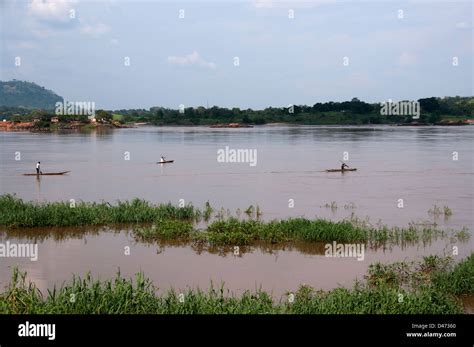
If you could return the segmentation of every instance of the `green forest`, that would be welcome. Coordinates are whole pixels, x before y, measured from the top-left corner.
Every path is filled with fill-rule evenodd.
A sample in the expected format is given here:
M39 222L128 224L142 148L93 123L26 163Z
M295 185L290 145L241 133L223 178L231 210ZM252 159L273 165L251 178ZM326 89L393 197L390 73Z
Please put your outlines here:
M409 115L383 114L381 103L368 103L355 98L349 101L337 102L318 102L312 105L297 105L285 107L269 107L260 110L235 108L227 108L215 106L209 107L191 107L174 109L156 106L148 109L135 109L101 110L95 112L105 121L113 119L123 124L140 122L156 125L206 125L236 123L257 125L272 123L304 124L311 125L347 125L370 124L408 124L414 122L422 124L445 124L462 123L468 119L474 119L474 97L433 97L418 99L419 105L419 118L414 119ZM15 121L30 121L36 117L47 123L54 114L55 103L64 99L53 92L33 83L15 80L7 82L1 82L0 89L0 114L3 119ZM87 116L61 116L60 122L66 122L73 120L87 122Z
M25 109L31 109L35 108L42 109L53 109L56 102L62 102L63 98L54 93L54 92L43 87L31 82L13 80L4 82L0 80L0 105L2 106L2 110L6 107Z
M370 104L353 97L352 101L317 103L311 106L305 105L296 105L292 107L270 107L260 110L234 108L230 109L215 106L207 108L201 106L196 108L191 107L180 110L160 107L153 107L148 110L143 109L125 110L114 110L113 114L120 114L122 122L145 122L157 125L206 125L224 123L260 124L275 123L281 123L321 125L378 124L388 124L409 123L413 121L412 116L394 115L381 115L381 104ZM438 98L432 97L418 100L421 108L420 117L416 121L420 123L438 123L444 120L462 120L474 118L474 97L456 97Z

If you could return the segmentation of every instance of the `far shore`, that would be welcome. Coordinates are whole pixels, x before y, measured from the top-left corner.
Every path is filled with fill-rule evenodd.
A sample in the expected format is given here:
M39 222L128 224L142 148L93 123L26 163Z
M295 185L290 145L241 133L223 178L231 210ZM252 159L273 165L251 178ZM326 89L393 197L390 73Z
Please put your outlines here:
M0 122L0 131L11 132L32 132L36 133L40 132L44 133L53 132L64 132L87 131L106 129L115 129L134 128L146 126L153 127L176 127L189 128L194 127L220 129L251 129L254 127L260 127L265 126L269 127L282 126L313 126L336 127L342 127L346 126L355 127L382 126L418 127L437 126L435 127L452 126L463 126L474 125L474 121L464 122L424 123L408 123L396 124L392 123L376 124L308 124L294 123L278 122L255 125L235 125L221 124L215 125L167 124L159 125L147 122L142 122L119 124L121 123L95 124L79 124L75 123L67 124L55 124L48 127L36 127L33 122L22 122L16 123L8 121Z

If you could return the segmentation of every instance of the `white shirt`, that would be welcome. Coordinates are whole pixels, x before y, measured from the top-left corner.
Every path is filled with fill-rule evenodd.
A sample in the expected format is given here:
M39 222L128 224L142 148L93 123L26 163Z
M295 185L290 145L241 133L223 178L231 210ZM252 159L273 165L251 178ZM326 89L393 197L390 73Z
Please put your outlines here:
M40 164L38 163L37 162L36 168L40 168Z

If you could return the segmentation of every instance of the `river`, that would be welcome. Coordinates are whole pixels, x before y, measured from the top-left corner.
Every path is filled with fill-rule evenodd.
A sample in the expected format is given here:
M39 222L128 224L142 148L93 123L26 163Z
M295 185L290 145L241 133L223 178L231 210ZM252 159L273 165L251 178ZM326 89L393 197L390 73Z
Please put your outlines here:
M250 205L259 206L266 220L299 216L339 220L353 216L393 226L406 226L410 223L436 223L441 229L458 229L466 227L472 232L474 221L473 212L474 178L473 155L474 127L443 127L345 126L336 127L267 125L244 129L214 129L203 127L144 127L75 133L54 133L0 132L1 164L0 193L13 193L26 200L49 201L59 200L114 201L139 197L153 202L192 203L201 208L207 200L215 209L244 210ZM2 231L1 241L20 242L35 240L39 246L39 259L35 262L22 258L2 258L0 269L0 286L7 285L14 265L29 272L30 277L43 289L88 271L102 278L113 277L118 268L127 276L142 270L161 288L208 287L211 280L218 284L222 281L234 292L261 287L279 296L303 283L324 289L351 285L356 278L362 279L369 264L375 261L415 260L424 255L445 253L452 246L448 240L434 240L431 244L368 250L364 260L326 258L320 250L323 245L289 245L273 248L269 246L254 247L238 255L231 251L219 253L193 249L190 245L169 243L160 245L137 242L126 228L118 231L85 228L78 231L59 229ZM227 148L255 154L252 162L218 162L218 153ZM28 177L21 174L34 172L36 161L41 161L42 172L71 171L67 176ZM460 258L473 252L474 242L457 243ZM435 206L451 208L452 216L435 215L427 212ZM340 159L358 171L329 173L324 170L341 167ZM171 164L156 164L161 155L175 161ZM124 255L124 247L130 247L130 255Z

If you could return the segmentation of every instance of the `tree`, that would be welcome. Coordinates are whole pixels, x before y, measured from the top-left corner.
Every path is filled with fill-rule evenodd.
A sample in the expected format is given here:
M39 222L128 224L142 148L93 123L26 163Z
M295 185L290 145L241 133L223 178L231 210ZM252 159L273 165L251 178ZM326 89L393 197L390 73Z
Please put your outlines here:
M254 116L253 123L257 125L261 125L266 123L265 118L264 118L261 116L256 116L255 118Z
M33 118L37 118L42 119L50 115L47 114L49 113L44 110L40 109L34 109L31 113L31 114Z
M440 109L440 105L438 100L434 97L430 97L430 98L419 99L418 101L420 104L421 109L423 112L432 113L437 111Z
M437 113L432 113L434 114L430 114L429 118L428 116L428 122L430 123L434 123L432 124L438 123L441 119L441 115Z
M102 122L106 122L106 123L111 121L112 119L113 118L111 113L107 111L103 110L98 110L96 113L96 117L95 117L97 121Z
M242 119L242 123L247 124L251 123L251 121L247 114L245 114Z

